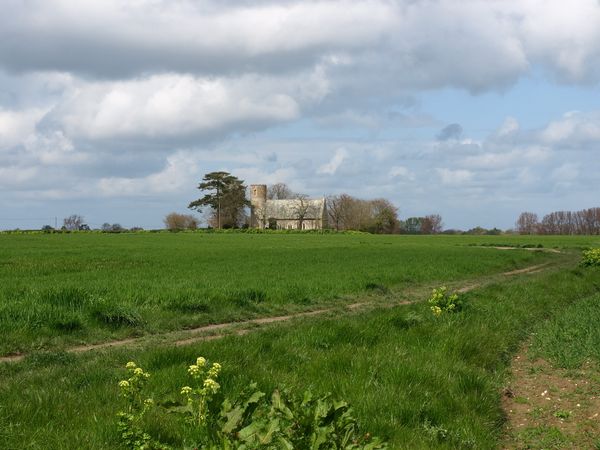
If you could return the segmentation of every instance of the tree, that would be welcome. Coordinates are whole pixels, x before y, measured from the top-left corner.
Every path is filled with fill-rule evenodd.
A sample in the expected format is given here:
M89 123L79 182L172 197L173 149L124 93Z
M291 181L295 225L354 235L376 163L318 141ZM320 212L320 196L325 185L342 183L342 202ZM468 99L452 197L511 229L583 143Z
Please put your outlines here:
M398 210L390 201L381 198L369 201L371 207L372 223L369 230L376 233L381 233L390 234L395 233L399 230Z
M538 226L538 218L537 214L530 212L522 212L516 222L516 230L521 234L533 234L537 232Z
M171 231L178 231L188 229L197 229L199 223L198 219L191 215L179 214L174 212L167 215L163 220L166 228Z
M246 187L241 180L227 172L220 171L206 174L198 187L201 191L207 192L203 197L194 201L189 204L188 208L202 212L202 208L209 207L213 210L217 228L230 227L237 227L246 206L250 206L250 202L246 198Z
M103 223L100 229L104 232L115 232L113 233L127 231L124 227L117 223L113 224L107 223Z
M314 216L315 214L314 207L309 199L307 195L302 194L298 194L295 196L295 200L293 208L293 213L298 222L297 230L303 229L303 223L307 216Z
M275 184L268 187L267 194L267 199L290 199L294 197L294 194L290 188L284 183L279 182Z
M442 232L443 225L442 218L439 214L432 214L422 218L421 229L421 234L437 234Z
M420 234L421 232L423 217L410 217L405 220L402 225L402 229L404 233L411 234Z
M338 195L333 195L328 197L327 202L327 209L329 217L329 223L337 230L346 230L352 228L352 218L356 203L361 201L347 194L342 194Z
M83 217L79 215L74 214L72 215L67 217L63 219L63 228L70 231L81 230L84 224L84 219Z

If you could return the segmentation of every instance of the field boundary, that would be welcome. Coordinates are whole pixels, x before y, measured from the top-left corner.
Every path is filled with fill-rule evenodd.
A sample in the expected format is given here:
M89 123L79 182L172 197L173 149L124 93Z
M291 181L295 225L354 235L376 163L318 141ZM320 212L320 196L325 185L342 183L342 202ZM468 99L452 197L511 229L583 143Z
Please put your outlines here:
M349 313L380 308L390 308L418 303L425 300L410 300L405 298L425 295L433 286L428 284L410 288L398 294L403 300L381 302L371 300L331 306L318 309L277 316L269 316L237 321L205 325L185 330L180 330L122 339L99 343L73 346L63 350L68 353L78 354L90 351L140 344L152 340L161 339L160 345L186 346L197 342L219 339L232 335L243 335L267 325L277 323L286 322L305 317L323 316L329 313L338 312ZM533 274L541 272L556 264L551 262L542 263L520 269L484 276L465 283L462 287L453 287L456 292L465 293L488 285L497 282L501 282L508 277L519 275ZM0 356L0 363L8 363L20 361L27 357L28 353Z

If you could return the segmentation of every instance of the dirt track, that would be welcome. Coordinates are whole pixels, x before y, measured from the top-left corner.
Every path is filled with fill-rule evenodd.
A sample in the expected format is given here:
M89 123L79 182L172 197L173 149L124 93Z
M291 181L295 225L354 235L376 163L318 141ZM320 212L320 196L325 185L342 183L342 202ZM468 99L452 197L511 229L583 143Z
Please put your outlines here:
M130 338L94 344L75 346L65 350L71 353L81 353L94 350L134 345L149 339L159 337L170 340L169 345L180 346L192 344L196 342L218 339L230 335L241 335L246 334L261 326L279 322L284 322L299 318L322 315L335 311L339 311L340 307L328 307L320 309L284 315L259 318L241 321L207 325L187 330L157 334L134 338ZM344 305L343 308L348 312L371 308L388 308L415 303L423 300L404 300L384 303L369 301L360 302ZM503 273L500 275L509 276L539 272L548 267L550 263L545 263ZM474 281L454 290L460 293L465 293L490 283L490 281ZM0 362L17 362L25 358L27 354L18 354L0 357ZM183 338L177 337L184 333L190 336Z

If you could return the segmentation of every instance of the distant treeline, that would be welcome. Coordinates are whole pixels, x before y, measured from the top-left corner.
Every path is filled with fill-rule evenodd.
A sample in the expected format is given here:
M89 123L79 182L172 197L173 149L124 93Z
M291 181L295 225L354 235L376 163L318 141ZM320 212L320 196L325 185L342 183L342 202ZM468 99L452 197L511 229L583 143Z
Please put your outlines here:
M596 207L577 211L555 211L544 216L540 222L537 214L530 212L522 212L516 222L516 230L521 234L538 234L561 235L600 235L600 208Z

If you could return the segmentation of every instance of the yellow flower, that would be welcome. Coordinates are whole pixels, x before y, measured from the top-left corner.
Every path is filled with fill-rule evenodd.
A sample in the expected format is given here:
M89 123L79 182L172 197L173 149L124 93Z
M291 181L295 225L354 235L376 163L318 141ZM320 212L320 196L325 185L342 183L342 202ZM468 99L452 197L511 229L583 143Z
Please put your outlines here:
M181 394L184 395L188 395L192 392L192 388L188 386L184 386L181 390Z
M200 372L200 367L197 365L190 365L188 369L188 373L195 378L199 376L201 371Z
M203 357L198 357L196 363L196 365L200 367L201 368L205 366L206 364L206 359Z
M442 309L438 306L432 306L431 309L434 314L434 315L438 316L441 315L442 311Z
M141 368L135 368L134 371L134 375L140 376L144 374L143 369Z
M220 372L221 368L221 365L218 363L213 363L212 367L210 368L208 372L208 376L211 378L216 378Z
M121 380L123 381L120 381L118 385L120 386L118 387L125 388L129 387L129 381L125 380Z
M132 361L131 361L127 363L125 367L127 368L125 369L135 369L137 367L135 363Z
M152 406L154 403L153 399L149 398L144 401L144 405L148 407Z
M217 382L210 378L207 378L204 382L204 388L210 391L212 391L212 393L216 393L220 387L220 386Z

